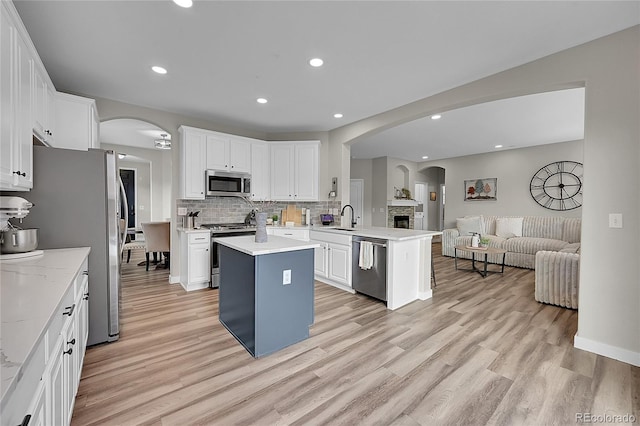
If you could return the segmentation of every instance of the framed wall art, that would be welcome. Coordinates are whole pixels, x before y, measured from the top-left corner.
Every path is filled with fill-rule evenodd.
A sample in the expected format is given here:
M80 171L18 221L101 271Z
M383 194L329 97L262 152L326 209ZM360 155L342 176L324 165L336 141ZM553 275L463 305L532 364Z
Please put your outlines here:
M482 178L480 179L472 179L464 180L464 185L465 201L497 201L497 178Z

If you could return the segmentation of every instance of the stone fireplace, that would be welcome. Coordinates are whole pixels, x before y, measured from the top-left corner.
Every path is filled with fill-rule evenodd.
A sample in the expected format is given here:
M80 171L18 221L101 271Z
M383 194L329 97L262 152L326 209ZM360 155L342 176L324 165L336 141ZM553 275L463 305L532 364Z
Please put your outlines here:
M387 227L392 228L403 228L414 229L415 206L398 206L388 205L387 210L388 214Z

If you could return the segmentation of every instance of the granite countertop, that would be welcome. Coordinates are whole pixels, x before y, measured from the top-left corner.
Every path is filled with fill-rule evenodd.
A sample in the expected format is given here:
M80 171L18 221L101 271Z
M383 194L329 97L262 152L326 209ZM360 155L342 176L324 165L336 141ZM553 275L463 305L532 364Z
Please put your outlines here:
M431 237L438 235L442 235L442 231L417 230L398 228L375 227L359 228L355 228L348 230L344 228L336 227L313 227L313 231L325 232L329 233L377 238L394 241L401 241Z
M4 260L0 262L0 368L1 388L0 399L4 398L5 394L15 386L15 379L21 372L22 367L28 360L37 343L42 339L55 311L90 251L89 247L63 249L45 250L42 255L22 259Z
M213 240L220 244L252 256L257 256L267 254L279 253L321 247L318 243L304 241L283 237L271 235L268 236L268 241L264 243L255 243L255 235L244 235L246 236L224 237L217 237Z

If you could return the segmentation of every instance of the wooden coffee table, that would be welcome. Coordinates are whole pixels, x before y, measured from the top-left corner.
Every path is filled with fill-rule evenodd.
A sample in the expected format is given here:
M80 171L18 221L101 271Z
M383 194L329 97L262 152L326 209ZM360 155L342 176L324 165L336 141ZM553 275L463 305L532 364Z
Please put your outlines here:
M484 279L488 273L504 273L504 266L505 260L506 250L497 248L490 247L484 248L475 248L462 245L456 245L454 247L455 269L458 270L457 261L457 252L458 250L470 252L472 253L472 269L465 269L471 271L477 271ZM487 266L488 262L487 261L488 254L502 254L501 271L488 271ZM476 253L480 254L484 254L484 267L482 270L476 268L475 264L476 260L475 257Z

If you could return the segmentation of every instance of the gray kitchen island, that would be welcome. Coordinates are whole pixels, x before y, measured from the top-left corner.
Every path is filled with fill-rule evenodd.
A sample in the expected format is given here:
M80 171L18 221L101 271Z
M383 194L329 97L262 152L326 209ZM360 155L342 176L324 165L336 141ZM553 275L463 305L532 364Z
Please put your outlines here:
M314 250L319 244L270 235L267 243L255 243L253 235L215 238L220 247L219 320L227 329L248 351L254 358L270 354L309 337L309 327L314 323Z

